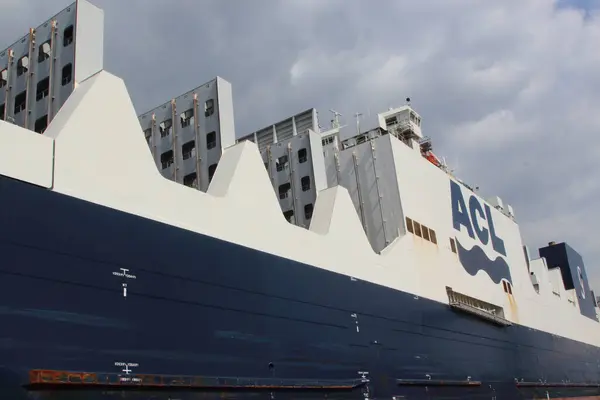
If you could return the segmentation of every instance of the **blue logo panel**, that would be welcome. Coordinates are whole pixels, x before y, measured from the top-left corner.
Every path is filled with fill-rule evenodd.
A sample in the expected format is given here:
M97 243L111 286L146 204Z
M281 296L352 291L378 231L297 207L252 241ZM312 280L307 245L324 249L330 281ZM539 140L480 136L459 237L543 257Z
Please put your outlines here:
M479 270L485 271L495 283L499 283L503 278L512 283L509 266L501 256L506 256L506 251L504 241L496 232L491 210L488 204L482 205L477 197L473 193L466 202L459 184L450 179L453 227L458 231L464 229L470 238L479 242L479 244L475 244L471 250L466 250L456 238L457 248L460 262L468 273L474 276ZM482 247L491 244L493 250L499 255L492 260L488 258Z
M459 232L463 226L465 228L469 236L473 239L477 238L481 244L485 246L491 240L493 249L502 256L506 256L506 252L504 242L496 233L491 210L487 204L483 207L475 195L471 195L469 199L469 208L467 208L460 185L452 180L450 181L451 187L452 215L454 228ZM488 224L487 227L480 225L479 219Z

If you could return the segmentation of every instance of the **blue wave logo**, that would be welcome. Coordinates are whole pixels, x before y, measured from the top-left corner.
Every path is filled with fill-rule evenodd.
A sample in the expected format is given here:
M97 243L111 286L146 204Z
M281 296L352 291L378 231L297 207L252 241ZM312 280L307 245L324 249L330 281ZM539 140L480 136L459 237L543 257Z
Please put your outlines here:
M503 278L512 284L512 278L510 273L510 269L506 261L500 256L499 256L492 260L487 256L482 248L476 245L470 250L465 249L455 237L459 259L464 268L470 275L474 276L481 270L487 273L494 283L498 284Z

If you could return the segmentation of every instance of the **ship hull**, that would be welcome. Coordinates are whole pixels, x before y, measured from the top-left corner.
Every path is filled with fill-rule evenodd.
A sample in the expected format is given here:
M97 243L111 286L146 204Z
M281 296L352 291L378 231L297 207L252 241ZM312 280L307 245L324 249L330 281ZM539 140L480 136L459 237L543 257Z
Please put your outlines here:
M360 398L462 398L568 398L599 395L599 389L588 384L600 382L600 351L595 347L517 325L501 327L451 310L447 305L370 283L90 203L10 179L0 179L0 397L15 399L66 399L83 397L77 384L31 385L31 370L73 371L107 374L196 377L201 382L221 382L226 378L239 383L221 387L208 384L186 389L161 386L152 392L88 385L84 398L111 398L202 399L230 393L237 398ZM299 397L290 386L308 389Z

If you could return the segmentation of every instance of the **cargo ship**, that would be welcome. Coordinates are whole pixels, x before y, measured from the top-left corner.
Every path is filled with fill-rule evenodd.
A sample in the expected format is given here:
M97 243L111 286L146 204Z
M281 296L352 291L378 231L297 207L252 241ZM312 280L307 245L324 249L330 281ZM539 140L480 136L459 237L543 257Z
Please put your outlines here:
M534 257L523 244L513 208L497 197L484 199L477 189L460 180L433 151L432 141L421 133L421 117L408 103L378 114L365 129L344 127L336 111L330 128L323 129L313 108L246 135L236 135L230 83L219 77L137 116L123 80L103 69L103 12L85 0L78 0L0 53L0 350L0 399L203 399L207 398L482 399L600 399L600 337L599 312L581 255L568 244L551 242Z

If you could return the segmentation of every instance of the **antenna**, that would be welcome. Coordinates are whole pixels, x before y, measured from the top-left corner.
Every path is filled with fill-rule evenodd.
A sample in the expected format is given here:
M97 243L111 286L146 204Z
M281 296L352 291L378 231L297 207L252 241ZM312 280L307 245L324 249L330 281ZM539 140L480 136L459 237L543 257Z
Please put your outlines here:
M407 97L406 99L406 103L409 107L411 102L411 101L410 97Z
M364 115L361 113L355 113L356 122L357 130L357 134L360 134L360 116Z
M342 114L332 109L328 110L334 115L334 119L332 121L332 128L339 128L340 126L340 122L339 117L343 115Z
M460 160L458 156L456 159L456 163L455 161L454 166L451 170L451 173L456 176L458 175L459 167L460 166L459 163Z

